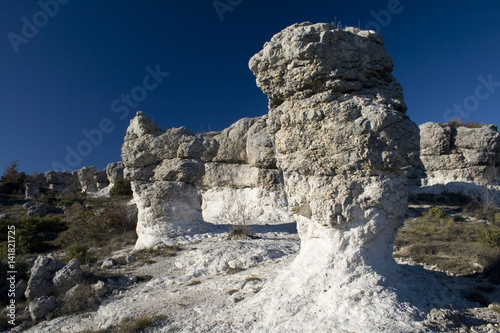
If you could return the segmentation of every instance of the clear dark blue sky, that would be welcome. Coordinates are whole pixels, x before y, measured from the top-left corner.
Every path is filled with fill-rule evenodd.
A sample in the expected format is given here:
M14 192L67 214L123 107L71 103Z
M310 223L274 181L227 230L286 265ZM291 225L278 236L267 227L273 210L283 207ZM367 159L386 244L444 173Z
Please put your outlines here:
M468 121L500 124L500 2L496 0L474 1L426 1L412 0L356 1L312 0L306 1L222 0L215 2L211 0L174 1L160 0L139 1L81 0L0 0L0 169L19 159L21 170L31 173L37 171L44 172L56 166L73 170L90 164L103 169L108 163L120 160L120 150L128 123L138 109L147 112L162 128L184 126L194 132L223 129L243 116L254 117L267 113L267 98L255 84L254 76L248 68L248 60L276 33L297 21L332 22L336 19L344 24L376 30L384 36L387 48L395 61L394 75L403 86L409 115L418 124L459 116ZM143 82L148 72L158 72L155 80L152 75ZM462 107L461 115L452 109L455 104Z

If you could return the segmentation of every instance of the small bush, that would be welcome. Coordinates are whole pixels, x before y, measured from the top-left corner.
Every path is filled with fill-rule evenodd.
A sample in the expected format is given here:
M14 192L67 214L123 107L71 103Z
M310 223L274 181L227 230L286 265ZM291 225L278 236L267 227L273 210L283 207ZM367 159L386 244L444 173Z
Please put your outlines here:
M8 227L12 225L15 226L16 249L20 254L39 253L44 252L50 248L50 246L46 241L53 239L62 231L67 229L67 224L58 218L48 218L42 219L34 217L24 217L19 220L0 220L0 242L7 242Z
M253 234L250 229L249 227L242 225L234 225L228 235L228 239L241 239L252 238Z
M484 124L472 121L468 122L464 122L460 119L454 119L456 120L452 120L447 123L449 125L453 128L463 127L472 128L480 128L484 126Z
M65 256L66 261L69 261L73 259L77 259L83 264L87 265L92 261L95 259L89 252L89 246L85 244L72 244L66 251L66 258Z
M128 196L132 195L131 183L130 180L126 179L117 179L114 184L114 185L110 191L110 196Z
M79 285L71 292L65 294L62 298L62 305L61 309L57 315L65 315L87 310L95 310L100 303L100 301L98 297L95 292L89 284L84 283Z
M480 235L479 236L479 240L484 246L489 247L496 247L500 246L500 228L496 227L490 227L488 228L483 228Z
M432 207L425 215L429 217L434 217L442 219L443 218L446 216L444 212L441 208L437 207Z
M119 329L119 332L126 333L134 333L139 332L145 329L150 326L153 320L153 318L148 314L144 314L136 318L132 318L128 317L122 319L118 329Z

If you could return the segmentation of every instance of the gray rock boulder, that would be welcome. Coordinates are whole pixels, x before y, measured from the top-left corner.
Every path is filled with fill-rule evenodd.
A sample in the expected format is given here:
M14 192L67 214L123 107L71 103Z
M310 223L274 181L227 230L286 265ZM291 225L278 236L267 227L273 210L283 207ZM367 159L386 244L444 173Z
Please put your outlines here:
M33 300L29 304L29 312L31 317L33 321L38 321L45 318L45 317L56 309L57 305L55 296L43 296Z
M76 259L72 259L61 269L56 272L52 280L53 284L53 290L56 295L59 295L64 293L76 285L81 283L83 279L83 272L80 266L80 262Z
M40 203L36 205L33 204L29 206L27 214L28 217L42 217L46 216L49 212L49 210L44 203Z
M106 170L96 170L95 177L96 184L97 188L97 190L100 190L107 187L110 183L107 177L107 175Z
M26 298L30 301L43 296L47 296L52 294L54 290L53 282L52 281L56 272L64 266L63 263L60 262L51 257L39 256L35 261L31 269L31 273L25 294Z
M281 172L277 170L272 138L267 127L267 117L243 118L221 132L202 133L195 135L183 127L166 129L162 132L150 117L139 111L131 122L122 149L122 159L125 167L124 174L131 179L134 192L134 199L138 208L138 221L137 232L139 236L135 249L162 243L169 243L173 237L208 230L205 221L216 223L228 223L227 212L235 210L238 205L246 205L251 223L274 223L289 222L294 220L288 211Z
M169 243L171 238L181 235L202 232L206 227L204 224L201 213L201 198L196 188L192 185L184 182L176 181L157 181L153 183L147 183L133 182L134 198L138 208L138 220L137 229L138 239L136 243L136 249L155 246L160 243Z
M51 190L58 192L62 192L71 188L80 188L80 183L76 172L72 173L65 171L52 171L52 170L45 173L46 182Z

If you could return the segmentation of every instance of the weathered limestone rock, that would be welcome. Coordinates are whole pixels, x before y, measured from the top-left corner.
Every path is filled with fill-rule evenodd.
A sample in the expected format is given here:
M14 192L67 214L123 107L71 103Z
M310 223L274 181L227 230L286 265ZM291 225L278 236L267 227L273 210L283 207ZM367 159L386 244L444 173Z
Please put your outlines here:
M31 273L25 295L28 300L33 300L39 297L44 296L51 295L53 292L53 285L52 281L56 272L63 267L63 264L51 257L39 256L35 261L31 269Z
M465 126L452 126L448 124L440 124L430 122L420 125L421 139L421 159L424 165L426 174L424 185L446 184L452 182L461 182L483 184L497 184L499 175L500 155L500 135L495 125L486 125L475 128L469 128Z
M54 291L55 295L59 295L64 293L78 284L82 282L83 278L83 272L80 266L80 262L76 259L71 259L63 268L56 272L53 279Z
M40 255L35 261L31 270L31 274L27 284L25 295L28 300L32 301L41 297L47 297L53 295L58 296L63 294L76 285L81 283L83 279L83 272L80 267L80 263L77 259L73 259L65 265L61 262L50 257Z
M29 200L32 199L37 198L40 194L40 189L38 185L34 183L26 183L25 186L25 199Z
M110 183L107 177L107 175L106 170L96 170L95 176L94 176L96 183L97 189L98 191L103 189L107 187Z
M28 209L27 216L32 217L43 217L48 214L48 209L44 203L40 203L36 205L35 205L30 202L31 204Z
M49 170L51 171L47 171L45 175L46 181L50 189L55 191L60 192L67 190L72 187L79 187L80 185L78 178L78 176L76 172L71 173L67 171L55 171Z
M118 179L123 179L124 177L124 166L122 162L115 162L107 165L106 169L106 173L108 180L109 183L112 184Z
M221 132L202 133L195 135L183 127L179 128L171 128L163 131L148 117L143 112L138 112L136 117L130 123L122 150L122 157L127 177L131 177L134 193L134 199L138 208L138 238L136 249L162 243L168 243L175 237L207 230L208 225L204 221L217 224L230 223L237 207L245 206L250 223L273 223L290 222L293 218L288 211L281 172L276 169L272 139L267 128L267 117L242 119Z
M282 170L289 208L296 214L302 244L300 254L290 268L262 290L254 300L242 305L256 310L254 331L296 331L306 323L310 331L379 331L382 327L388 331L414 331L422 325L415 321L417 309L399 302L394 277L400 275L392 256L392 248L397 229L402 224L407 206L408 186L407 172L419 164L419 127L406 117L401 87L391 75L393 63L384 46L382 37L373 32L350 28L340 30L329 24L313 24L305 22L288 27L273 37L248 63L257 78L257 84L269 97L269 115L267 125L274 140L277 167Z
M96 172L96 168L93 166L86 166L81 169L77 170L77 173L80 184L82 191L91 192L96 192L97 190L97 183L95 177Z
M56 309L56 298L53 296L47 297L49 296L43 296L34 300L29 303L29 312L31 317L33 321L37 321L42 319L48 314Z

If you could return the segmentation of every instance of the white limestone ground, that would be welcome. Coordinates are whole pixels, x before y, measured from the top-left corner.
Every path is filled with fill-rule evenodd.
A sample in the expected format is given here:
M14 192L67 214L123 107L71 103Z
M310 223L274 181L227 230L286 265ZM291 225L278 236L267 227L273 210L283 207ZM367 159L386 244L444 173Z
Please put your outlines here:
M151 276L149 281L135 284L115 295L107 297L96 311L61 317L40 323L26 332L70 332L97 331L118 325L123 318L137 318L144 314L159 318L147 332L388 332L408 332L431 331L421 323L427 313L433 308L460 310L465 316L478 318L474 328L476 332L500 332L500 315L485 308L480 309L460 298L461 291L474 289L481 282L459 277L449 277L444 274L425 270L420 267L402 266L391 267L392 276L384 276L375 270L369 271L361 265L352 267L350 276L317 276L316 270L326 270L325 256L302 249L298 257L299 239L293 225L254 226L259 239L226 240L227 233L210 233L178 239L183 249L175 257L161 256L152 258L155 263L143 265L139 260L125 266L115 266L110 272L132 276ZM288 304L281 303L284 294L292 295ZM304 288L299 281L309 278L309 288ZM227 269L243 268L235 274L227 274ZM401 320L398 330L394 329L394 320ZM309 270L298 270L305 265L304 260L308 261ZM366 327L366 322L376 322L377 326ZM276 316L265 316L271 308ZM325 290L325 285L333 283L337 284ZM328 274L335 274L335 270L328 270ZM389 322L391 326L384 326L384 322ZM310 248L317 250L319 245Z
M196 326L203 331L209 331L211 326L217 326L221 324L215 320L218 315L226 313L238 302L245 298L254 296L266 282L291 261L299 250L299 238L293 223L273 226L254 226L258 239L240 240L227 240L227 232L202 234L191 237L181 237L177 239L183 250L173 257L161 257L152 258L156 263L143 265L140 261L121 267L115 267L110 271L131 276L152 276L148 282L137 283L116 295L106 298L97 311L62 317L41 323L26 332L80 332L86 330L95 331L118 325L123 318L131 317L136 318L143 314L165 318L152 331L167 332L171 331L190 332Z

